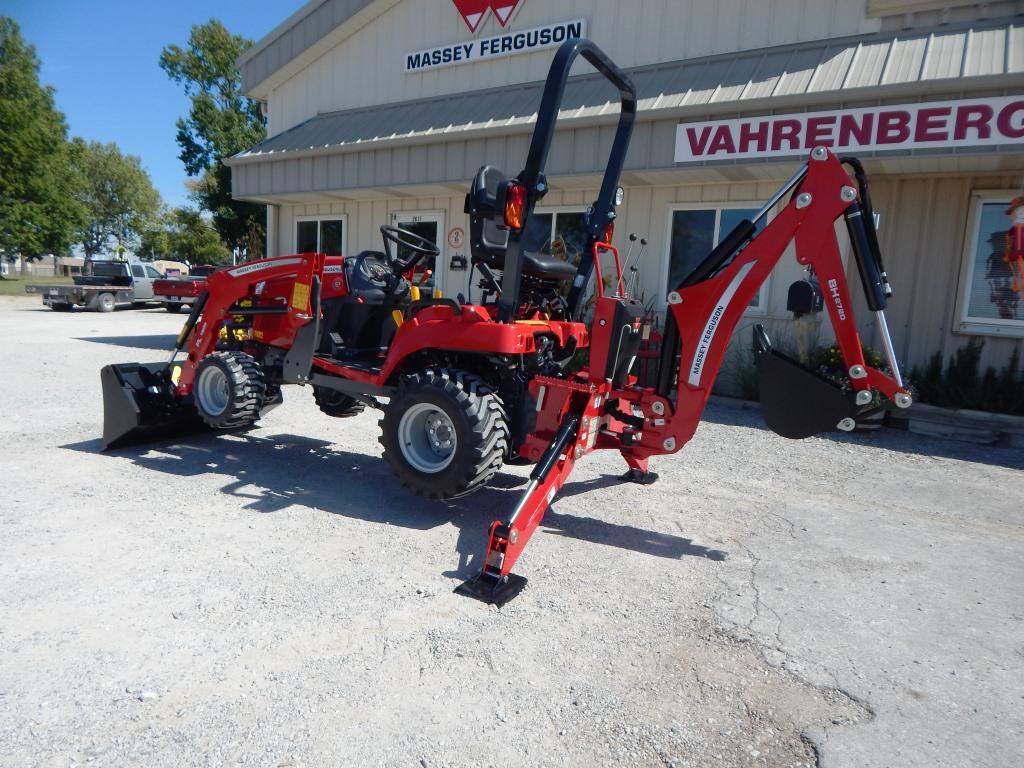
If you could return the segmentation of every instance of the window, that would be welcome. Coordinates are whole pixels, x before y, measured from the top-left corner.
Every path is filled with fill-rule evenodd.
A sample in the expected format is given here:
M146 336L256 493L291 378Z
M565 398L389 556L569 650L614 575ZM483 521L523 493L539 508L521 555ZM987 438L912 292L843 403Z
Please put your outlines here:
M713 249L727 235L744 219L751 219L759 210L755 208L675 208L670 211L669 256L667 290L663 293L676 289L689 274ZM766 293L766 283L750 302L750 308L765 310L761 295ZM765 226L765 218L756 225L759 232Z
M580 210L566 210L564 211L546 211L534 212L529 221L523 239L523 249L563 259L577 265L586 245L587 236L583 226L584 212Z
M1012 223L1006 211L1014 195L1010 193L975 193L972 198L971 213L967 231L966 246L962 271L961 302L959 330L967 333L996 334L1024 336L1024 287L1014 275L1013 268L1006 258L1007 237Z
M145 269L147 277L152 278L161 278L162 276L159 271L154 268L150 266L146 266Z
M146 276L142 265L136 264L131 264L131 270L133 277L138 278L143 278Z
M344 254L345 246L345 223L343 217L329 219L325 218L299 219L296 223L296 253L322 253L329 256L340 256Z

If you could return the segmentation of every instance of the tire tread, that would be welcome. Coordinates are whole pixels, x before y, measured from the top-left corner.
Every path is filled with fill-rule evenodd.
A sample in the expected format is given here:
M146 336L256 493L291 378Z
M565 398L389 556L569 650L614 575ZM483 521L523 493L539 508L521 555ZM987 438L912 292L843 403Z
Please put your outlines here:
M494 388L476 375L456 369L432 368L405 376L392 403L398 402L406 395L423 389L432 390L449 398L462 412L468 422L472 437L466 464L453 472L446 470L436 476L427 477L411 469L407 464L396 441L392 440L392 425L396 429L400 414L387 411L379 423L381 430L380 442L384 448L384 456L402 483L417 494L434 499L453 499L472 493L488 482L503 464L510 442L510 434L505 407Z

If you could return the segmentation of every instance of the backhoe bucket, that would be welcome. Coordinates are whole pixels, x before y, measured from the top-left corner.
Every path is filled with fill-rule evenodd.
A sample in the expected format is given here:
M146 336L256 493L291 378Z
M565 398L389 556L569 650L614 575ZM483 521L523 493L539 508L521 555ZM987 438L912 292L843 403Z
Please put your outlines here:
M754 352L758 375L762 416L770 429L781 436L792 439L801 439L825 432L836 430L844 419L856 419L857 411L851 404L847 393L835 383L772 348L767 336L761 326L754 326Z
M181 399L174 393L170 366L166 363L129 363L105 366L101 371L104 411L103 449L106 450L204 430L205 426L192 404Z

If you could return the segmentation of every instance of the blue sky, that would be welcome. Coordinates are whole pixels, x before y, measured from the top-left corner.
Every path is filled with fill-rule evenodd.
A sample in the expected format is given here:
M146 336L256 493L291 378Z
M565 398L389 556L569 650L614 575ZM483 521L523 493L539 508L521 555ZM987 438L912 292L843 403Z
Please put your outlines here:
M187 202L186 178L175 139L175 120L187 113L189 104L180 86L170 81L157 64L162 47L174 43L185 46L191 27L217 17L231 32L258 40L302 5L303 0L255 0L215 2L194 0L157 1L153 0L3 0L0 12L17 20L27 41L35 46L42 65L39 80L56 88L57 107L66 115L70 135L118 144L123 152L139 156L166 203L179 206Z

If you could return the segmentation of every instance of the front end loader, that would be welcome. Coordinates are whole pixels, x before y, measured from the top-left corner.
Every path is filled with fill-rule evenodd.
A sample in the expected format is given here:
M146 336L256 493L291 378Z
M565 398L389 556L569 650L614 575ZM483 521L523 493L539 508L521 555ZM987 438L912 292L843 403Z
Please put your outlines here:
M395 227L381 227L385 249L342 259L310 253L278 257L221 270L210 277L166 364L108 366L103 372L105 415L104 444L107 449L189 428L238 429L252 424L280 400L283 385L311 386L317 406L330 417L352 417L368 407L380 410L382 452L400 480L415 492L433 499L456 498L484 486L503 462L515 460L535 465L515 508L489 526L480 573L455 591L499 605L516 596L526 582L511 571L577 461L594 450L617 450L626 462L623 480L645 485L656 480L649 459L681 450L695 432L736 325L765 279L792 243L798 262L816 272L849 378L848 390L775 350L763 328L755 327L754 343L765 421L774 432L796 439L832 430L849 431L884 407L910 407L883 312L892 293L878 247L868 181L859 162L819 147L753 218L742 222L667 295L666 324L655 383L642 387L632 371L640 345L650 330L644 305L634 297L612 237L617 206L623 202L619 182L636 114L636 93L629 77L590 41L572 39L557 51L546 82L525 167L512 179L490 165L479 169L466 200L473 265L480 275L480 304L438 296L421 299L411 277L420 258L438 253L435 244ZM600 192L583 219L586 246L577 265L529 249L525 235L534 209L550 188L544 172L570 68L581 55L618 91L621 109ZM888 372L870 367L864 358L834 225L843 219L859 277L885 347ZM589 353L582 371L571 365L583 349ZM885 397L885 406L875 406L875 391Z

